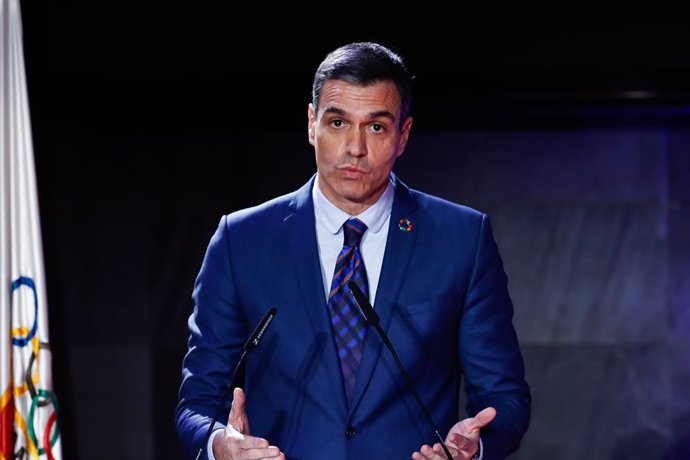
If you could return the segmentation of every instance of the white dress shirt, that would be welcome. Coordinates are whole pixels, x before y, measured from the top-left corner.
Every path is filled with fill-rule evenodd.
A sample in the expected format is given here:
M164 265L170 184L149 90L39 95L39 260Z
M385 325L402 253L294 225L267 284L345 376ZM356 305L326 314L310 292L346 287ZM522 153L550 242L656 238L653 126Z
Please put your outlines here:
M367 230L364 234L360 243L360 250L367 274L370 300L371 304L375 306L376 293L382 266L394 196L394 187L393 182L389 181L387 188L376 202L359 215L352 216L337 207L326 198L319 186L319 181L317 176L312 192L314 207L317 241L326 303L329 295L337 258L342 248L344 242L343 231L343 224L352 217L356 217L367 225Z

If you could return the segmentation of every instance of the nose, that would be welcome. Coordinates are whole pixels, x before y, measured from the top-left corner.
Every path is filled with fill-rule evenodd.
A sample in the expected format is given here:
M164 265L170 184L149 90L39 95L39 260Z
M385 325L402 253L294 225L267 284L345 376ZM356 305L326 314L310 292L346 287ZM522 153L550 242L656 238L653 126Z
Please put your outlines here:
M357 129L353 129L348 137L347 141L346 150L349 155L357 157L365 156L367 152L366 134L361 130Z

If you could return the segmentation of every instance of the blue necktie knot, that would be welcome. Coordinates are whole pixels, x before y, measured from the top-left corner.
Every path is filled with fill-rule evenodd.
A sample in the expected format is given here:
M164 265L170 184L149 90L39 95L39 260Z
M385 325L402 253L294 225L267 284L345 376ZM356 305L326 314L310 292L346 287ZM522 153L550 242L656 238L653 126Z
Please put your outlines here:
M348 247L358 246L364 233L367 229L367 226L360 220L356 218L351 218L343 224L344 237L344 245Z

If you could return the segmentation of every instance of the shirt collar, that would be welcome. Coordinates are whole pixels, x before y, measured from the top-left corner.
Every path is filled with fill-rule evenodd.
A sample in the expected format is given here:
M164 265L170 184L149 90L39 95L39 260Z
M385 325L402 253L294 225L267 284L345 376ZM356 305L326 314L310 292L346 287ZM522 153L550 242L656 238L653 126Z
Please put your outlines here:
M394 184L392 180L389 181L385 191L374 204L358 215L352 216L340 209L328 200L319 187L319 179L317 173L312 190L312 195L314 203L315 218L332 234L337 234L340 230L343 224L351 217L356 217L366 224L369 232L377 233L381 230L391 212L393 203L394 193Z

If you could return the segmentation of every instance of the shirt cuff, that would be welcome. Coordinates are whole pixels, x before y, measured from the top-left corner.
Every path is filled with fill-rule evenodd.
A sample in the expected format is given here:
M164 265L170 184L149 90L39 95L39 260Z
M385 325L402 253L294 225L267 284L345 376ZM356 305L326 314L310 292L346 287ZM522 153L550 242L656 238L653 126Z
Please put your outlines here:
M479 441L479 447L478 451L475 455L472 460L482 460L483 456L483 446L482 441L480 436Z
M207 445L207 456L208 460L216 460L213 454L213 448L212 450L213 441L216 436L219 432L223 430L223 428L219 428L219 429L214 430L210 436Z

